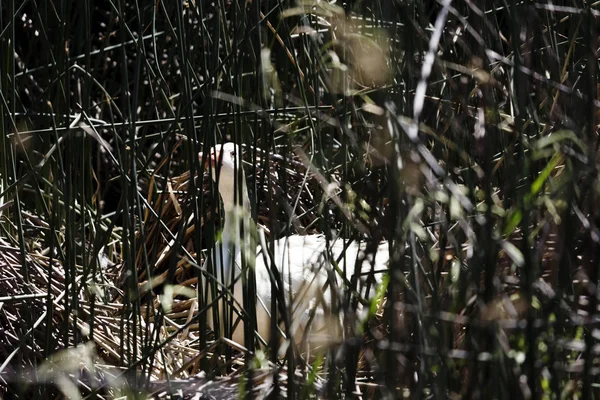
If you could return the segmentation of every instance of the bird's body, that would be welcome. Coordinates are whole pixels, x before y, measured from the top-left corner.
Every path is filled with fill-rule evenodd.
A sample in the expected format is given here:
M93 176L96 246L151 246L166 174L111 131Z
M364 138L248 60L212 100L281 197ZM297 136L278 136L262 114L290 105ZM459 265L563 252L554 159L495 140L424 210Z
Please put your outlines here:
M343 282L332 266L336 264L349 280L356 276L356 260L365 258L365 244L355 242L347 244L340 239L328 244L323 235L291 235L275 241L269 253L260 246L256 247L251 243L249 231L250 225L246 223L249 218L249 202L243 172L238 170L242 163L238 147L231 143L213 147L207 161L212 164L212 177L218 185L219 192L223 200L224 222L221 238L217 243L215 250L215 265L219 280L227 286L231 285L233 277L235 283L233 291L237 305L243 305L243 291L241 275L242 254L247 254L246 260L250 263L255 260L255 266L257 305L256 309L258 333L265 339L269 337L271 303L273 292L272 287L273 271L270 267L274 261L280 276L281 292L292 313L291 330L296 333L295 337L299 339L310 319L312 331L322 328L327 324L325 308L331 307L333 295ZM366 289L373 286L368 284L365 274L373 268L380 271L388 267L389 252L387 243L383 242L379 247L373 258L364 262L357 290L364 296L372 297L375 291L372 287L368 294ZM243 344L244 332L243 325L239 324L232 334L232 340ZM242 197L236 201L236 193L241 193ZM316 309L313 316L308 310ZM244 251L251 248L257 251Z

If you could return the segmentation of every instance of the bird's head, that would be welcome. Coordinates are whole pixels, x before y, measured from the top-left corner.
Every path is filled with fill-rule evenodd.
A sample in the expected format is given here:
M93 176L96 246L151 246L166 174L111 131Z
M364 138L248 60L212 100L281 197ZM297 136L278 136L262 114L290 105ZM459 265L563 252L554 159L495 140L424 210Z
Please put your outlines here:
M234 202L234 197L235 183L239 176L242 177L241 182L243 189L244 195L247 196L244 179L242 164L241 152L236 144L228 142L222 145L216 145L210 149L205 161L205 169L209 163L211 166L210 171L212 179L218 184L218 188L223 200L225 207L233 206ZM238 176L238 168L242 168L242 173ZM199 158L202 162L203 153L199 153Z

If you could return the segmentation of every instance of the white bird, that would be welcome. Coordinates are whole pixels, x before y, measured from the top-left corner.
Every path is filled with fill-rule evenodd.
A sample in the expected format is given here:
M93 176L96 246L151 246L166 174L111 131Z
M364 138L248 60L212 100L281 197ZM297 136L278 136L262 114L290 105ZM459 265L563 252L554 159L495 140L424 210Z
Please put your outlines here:
M216 182L223 203L224 221L220 239L216 244L215 251L216 256L215 265L218 278L228 288L234 278L235 282L233 292L237 305L243 305L241 270L241 255L245 253L247 262L256 255L255 269L257 302L256 308L258 333L266 340L270 333L270 311L272 295L271 278L269 267L272 260L276 265L281 277L286 304L292 299L292 320L290 326L296 340L300 339L310 320L311 333L317 329L330 328L329 336L339 336L339 315L336 323L329 324L323 306L331 307L332 296L331 289L337 289L342 282L338 275L327 260L327 247L324 235L292 235L275 241L272 258L261 252L262 246L258 246L256 252L244 250L254 248L250 243L250 224L246 223L250 217L250 204L243 171L241 154L238 147L231 142L212 147L205 161L211 164L211 177ZM360 253L365 251L365 244L353 242L346 247L340 239L330 244L331 254L334 260L339 260L343 254L346 258L345 265L347 279L351 279L355 271L355 262ZM367 273L374 262L374 271L386 270L389 258L389 250L387 242L381 242L374 257L365 261L362 272ZM238 324L232 335L232 339L238 343L244 343L244 333L243 324ZM363 296L366 292L366 276L362 276L357 288ZM375 289L373 283L369 292L370 297L374 297ZM311 318L310 310L316 306L315 313ZM222 303L219 308L221 318L223 313ZM214 328L209 311L209 324ZM376 280L381 282L381 276L377 275ZM198 157L202 160L203 156L201 152Z

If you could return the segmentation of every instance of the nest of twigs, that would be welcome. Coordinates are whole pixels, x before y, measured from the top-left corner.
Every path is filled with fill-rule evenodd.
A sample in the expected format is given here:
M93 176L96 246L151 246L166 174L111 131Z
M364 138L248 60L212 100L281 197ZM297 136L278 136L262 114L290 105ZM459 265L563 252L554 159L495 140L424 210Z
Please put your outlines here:
M83 273L81 260L74 266L75 270L67 271L57 255L65 250L61 248L42 248L38 240L39 230L48 229L48 224L41 218L23 210L24 219L23 224L26 247L24 256L15 240L0 238L0 342L0 357L2 361L0 375L0 390L29 397L37 384L58 384L63 379L74 380L76 385L89 389L92 380L97 387L104 379L104 375L93 366L102 359L102 364L120 364L122 348L137 344L126 343L124 336L119 334L120 316L122 305L110 301L118 292L114 284L120 267L103 254L87 260L88 273ZM93 331L93 346L80 346L90 340L90 323L102 328ZM85 286L88 290L77 291L73 289L75 283L78 287ZM88 284L82 284L81 279Z
M196 392L220 391L222 395L241 378L243 352L225 362L218 347L224 342L236 350L235 344L215 339L207 349L198 347L198 332L205 327L189 323L198 312L195 296L174 296L167 310L159 296L166 285L188 288L195 294L199 267L203 261L202 250L214 245L214 228L208 228L207 221L219 226L221 218L210 179L205 172L193 182L188 172L176 177L153 176L147 187L146 197L152 208L145 211L137 236L143 243L136 256L140 297L127 296L125 269L118 251L102 249L97 256L82 257L93 252L90 244L78 244L76 271L66 270L59 256L64 249L43 249L36 239L48 225L42 218L24 213L28 218L23 225L33 240L27 240L26 257L22 256L16 241L0 240L0 284L2 288L0 315L0 357L4 362L2 387L10 391L14 385L22 387L23 396L28 393L28 383L55 383L66 377L87 393L112 396L127 387L132 387L131 374L110 365L121 365L125 358L131 365L130 371L143 367L152 381L153 385L133 384L158 398L168 392L175 393L178 386L160 385L161 380L172 377L186 380L188 393L194 381L203 387ZM287 160L278 155L259 155L254 163L246 161L247 181L257 183L249 186L258 222L271 230L276 237L290 233L315 233L322 190L308 167L297 156ZM202 358L213 360L225 381L209 381L199 377ZM283 383L289 376L281 371L253 375L252 390L259 390L266 381L272 382L275 376ZM65 296L72 287L72 279L86 279L87 285L76 283L89 289ZM199 209L206 210L196 221L193 214L195 200L201 200ZM156 264L146 267L144 254L155 254ZM146 353L148 334L159 351ZM147 334L128 334L138 326L147 326ZM52 337L53 348L42 348L48 334ZM45 354L58 354L47 361L42 361ZM313 389L324 386L315 381ZM60 231L58 243L64 243ZM93 337L89 327L94 323ZM192 187L196 187L197 197L192 192ZM142 305L136 312L135 304Z

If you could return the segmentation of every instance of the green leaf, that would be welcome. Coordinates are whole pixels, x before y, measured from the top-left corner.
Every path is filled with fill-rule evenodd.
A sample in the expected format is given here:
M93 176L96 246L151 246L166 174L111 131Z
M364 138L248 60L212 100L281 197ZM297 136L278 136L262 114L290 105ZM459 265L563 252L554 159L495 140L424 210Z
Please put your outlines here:
M563 158L561 153L556 153L549 162L539 175L536 180L532 183L530 192L532 196L537 195L540 191L553 170L559 163Z
M506 235L510 235L519 224L522 218L522 214L520 210L514 210L509 213L509 215L508 220L504 230L504 234Z

